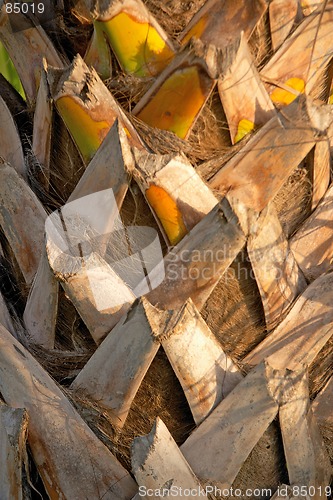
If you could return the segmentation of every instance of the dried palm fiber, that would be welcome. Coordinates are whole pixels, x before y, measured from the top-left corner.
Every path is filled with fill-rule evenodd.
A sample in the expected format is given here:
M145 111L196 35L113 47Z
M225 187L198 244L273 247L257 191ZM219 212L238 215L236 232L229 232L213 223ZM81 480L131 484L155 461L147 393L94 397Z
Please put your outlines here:
M121 432L114 428L111 416L97 403L70 390L69 393L77 403L79 410L100 438L126 467L130 470L130 447L133 437L150 432L156 417L160 416L178 443L182 443L195 425L187 402L181 387L162 348L160 348L139 388ZM224 350L235 360L241 360L267 335L260 296L247 254L244 250L222 278L204 306L202 314ZM138 126L138 131L155 153L185 153L200 174L210 170L207 180L247 142L246 138L236 148L230 148L226 120L218 96L215 92L205 106L186 143L165 132L155 131L144 125ZM34 345L29 347L64 387L69 385L95 351L96 347L82 321L67 298L60 292L60 306L54 352ZM43 193L42 200L50 211L66 202L82 175L85 167L70 136L56 113L54 113L49 195L40 187L37 180L33 185L37 193ZM233 485L241 487L272 487L272 493L280 482L289 483L278 422L274 421L248 457ZM294 170L275 197L274 202L286 235L291 236L310 212L312 199L310 160L306 160L294 166ZM146 3L170 37L180 32L203 3L175 2L162 6L158 2ZM129 113L153 82L125 81L117 62L113 58L112 65L113 74L107 85ZM133 182L125 198L121 213L123 218L130 224L149 225L158 229L149 208L136 183ZM327 343L311 367L311 394L316 395L329 377L331 367L331 346ZM256 62L269 59L268 17L264 17L253 33L250 42ZM184 17L166 16L164 11L172 7L177 12L189 11ZM77 22L77 38L71 41L71 47L77 45L83 31ZM86 50L82 45L79 49L82 57ZM64 147L57 146L61 140ZM61 36L67 36L64 30ZM11 255L8 248L6 254Z

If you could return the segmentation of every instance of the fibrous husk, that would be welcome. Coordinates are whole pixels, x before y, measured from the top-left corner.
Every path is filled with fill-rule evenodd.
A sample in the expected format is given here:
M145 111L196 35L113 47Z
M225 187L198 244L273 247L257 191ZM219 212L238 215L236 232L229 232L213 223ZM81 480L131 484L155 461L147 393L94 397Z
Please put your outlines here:
M136 167L133 173L135 179L153 210L156 219L168 243L175 244L205 216L209 213L218 202L216 198L200 177L184 155L158 155L136 150L135 155Z
M85 163L89 163L117 118L128 133L130 142L139 148L143 145L136 131L120 106L101 80L93 68L89 69L80 56L77 55L70 66L64 69L58 69L50 64L47 68L47 77L51 95L54 100L56 108L64 121L78 148Z

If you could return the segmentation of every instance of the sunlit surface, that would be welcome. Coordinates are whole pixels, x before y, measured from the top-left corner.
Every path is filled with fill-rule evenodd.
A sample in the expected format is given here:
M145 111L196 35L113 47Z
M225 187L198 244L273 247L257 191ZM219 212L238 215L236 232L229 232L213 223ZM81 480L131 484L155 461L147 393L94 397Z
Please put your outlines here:
M186 138L195 120L211 90L212 86L212 82L208 76L196 66L192 66L175 71L161 86L145 107L136 115L144 122L153 127L174 132L179 138Z
M56 106L60 114L72 136L86 163L92 158L105 137L111 126L110 122L104 121L94 121L85 110L76 102L72 98L67 96L64 96L57 99Z
M200 38L204 31L207 25L207 15L201 18L189 31L182 40L181 42L184 46L191 38L195 37L196 38Z
M249 120L245 119L240 120L240 121L238 125L237 132L234 139L234 143L238 142L249 133L254 130L255 126L255 124Z
M152 185L146 190L145 194L148 201L160 221L169 240L172 245L176 244L186 235L187 231L181 214L175 202L165 190L158 186Z
M98 21L94 22L96 31L100 31L104 32L122 68L128 73L143 77L156 75L161 72L174 56L173 52L160 35L155 28L148 23L143 23L138 21L132 16L123 12L104 22Z
M297 95L284 89L280 88L275 88L270 96L272 101L277 104L283 105L287 105L294 101L297 97ZM304 92L305 85L304 80L295 77L288 79L285 83L285 85L288 86L301 93Z

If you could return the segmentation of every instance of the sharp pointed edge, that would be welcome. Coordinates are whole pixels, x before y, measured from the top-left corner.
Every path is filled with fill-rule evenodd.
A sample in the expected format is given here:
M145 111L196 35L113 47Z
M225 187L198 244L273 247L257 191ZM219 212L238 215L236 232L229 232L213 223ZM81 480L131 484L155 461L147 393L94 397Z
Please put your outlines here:
M252 366L258 364L267 358L272 365L278 369L286 368L295 369L304 364L309 366L333 334L332 326L333 318L332 288L333 284L333 274L328 274L317 279L309 286L297 300L281 324L242 361Z
M124 423L133 400L149 367L159 348L159 343L156 338L165 316L148 303L146 299L142 298L133 305L99 347L73 382L71 388L87 395L112 412L111 417L116 427L121 427Z
M255 225L253 223L247 243L247 250L255 276L262 300L264 309L267 329L270 331L280 323L286 315L297 296L308 286L302 272L298 266L293 254L290 249L275 209L270 203L260 215Z
M36 274L29 293L23 317L24 323L28 332L29 342L42 346L48 349L54 349L55 334L58 306L58 283L49 265L45 249L44 248Z
M130 176L134 168L134 161L133 157L126 133L117 118L102 144L87 167L67 202L70 202L93 193L107 189L112 189L117 202L118 209L120 209L128 187Z
M233 482L246 459L257 442L275 417L278 411L278 403L280 396L280 386L284 373L273 369L267 364L263 363L249 373L190 436L181 447L183 454L199 480L213 482L222 488L230 488ZM223 443L223 452L221 452L221 443Z
M200 497L207 498L200 484L162 420L158 417L151 432L146 436L135 438L132 445L132 469L139 486L155 489L161 489L177 488L179 492L187 489L198 492L201 491Z
M189 299L178 314L177 319L168 330L168 332L160 337L163 348L181 384L191 409L195 421L198 426L208 415L235 387L243 378L242 374L234 363L224 352L191 300ZM201 354L205 352L204 360Z
M0 402L0 494L0 498L7 499L12 499L23 500L22 485L22 466L25 459L25 445L27 433L28 418L25 409L19 408L11 408L5 405Z
M8 404L17 407L25 406L29 416L28 427L28 439L32 454L50 498L98 498L103 495L115 500L126 500L134 495L136 491L135 483L126 471L83 421L58 386L23 346L16 341L4 328L0 326L0 392Z
M290 484L304 485L309 490L310 486L315 488L316 491L323 490L330 484L331 472L331 465L315 418L310 407L307 367L303 367L299 371L293 372L287 372L284 379L284 391L279 411L279 419L283 442Z
M86 75L91 72L84 62L80 55L76 55L71 64L65 68L61 67L55 67L46 62L44 64L47 76L47 80L52 98L55 99L59 98L65 91L71 89L76 94L80 94L85 83ZM80 87L75 91L75 86L80 85ZM95 74L92 69L92 74L95 75Z
M0 156L7 162L27 181L27 175L21 140L12 116L4 100L0 97L0 114L1 118L0 125Z
M309 217L300 227L290 241L290 248L294 254L295 258L307 279L312 280L317 278L324 273L332 270L333 240L332 214L333 208L333 185L331 185L313 213Z
M104 122L111 128L117 118L119 119L130 136L130 142L138 148L142 148L142 141L135 128L130 121L121 107L99 77L94 68L89 68L78 53L74 58L71 64L64 69L55 68L51 66L47 66L47 79L49 86L51 95L55 102L62 97L69 97L90 117L96 122Z
M180 243L169 252L164 259L165 271L165 279L158 287L146 295L149 301L161 309L179 309L190 296L197 309L201 308L219 281L221 274L228 268L245 244L246 238L239 224L238 218L232 210L228 202L225 198L215 207L182 239ZM195 268L193 273L191 267Z
M0 162L0 224L15 256L27 284L30 284L37 270L44 242L44 225L47 215L42 205L34 193L13 168L4 162Z

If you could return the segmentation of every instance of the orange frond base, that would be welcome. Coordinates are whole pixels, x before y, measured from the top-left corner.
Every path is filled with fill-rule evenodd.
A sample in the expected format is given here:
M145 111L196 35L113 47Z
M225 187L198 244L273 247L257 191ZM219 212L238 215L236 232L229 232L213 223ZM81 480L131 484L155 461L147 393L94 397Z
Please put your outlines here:
M152 185L146 190L145 195L147 200L161 223L168 238L171 244L175 245L187 234L187 230L183 221L182 215L175 202L167 192L162 188L156 185Z
M210 93L214 82L199 67L195 65L176 70L170 77L168 77L143 109L137 114L138 118L153 127L173 132L182 139L186 138L196 118Z
M67 96L62 96L56 102L56 106L59 112L72 136L85 162L88 163L94 155L108 132L112 124L106 121L96 121L83 109L80 106L75 100Z
M297 94L292 93L285 89L277 88L273 90L270 96L272 101L276 104L284 105L288 105L294 101L297 97ZM304 80L295 77L288 79L284 84L295 90L300 93L304 93L305 85Z

